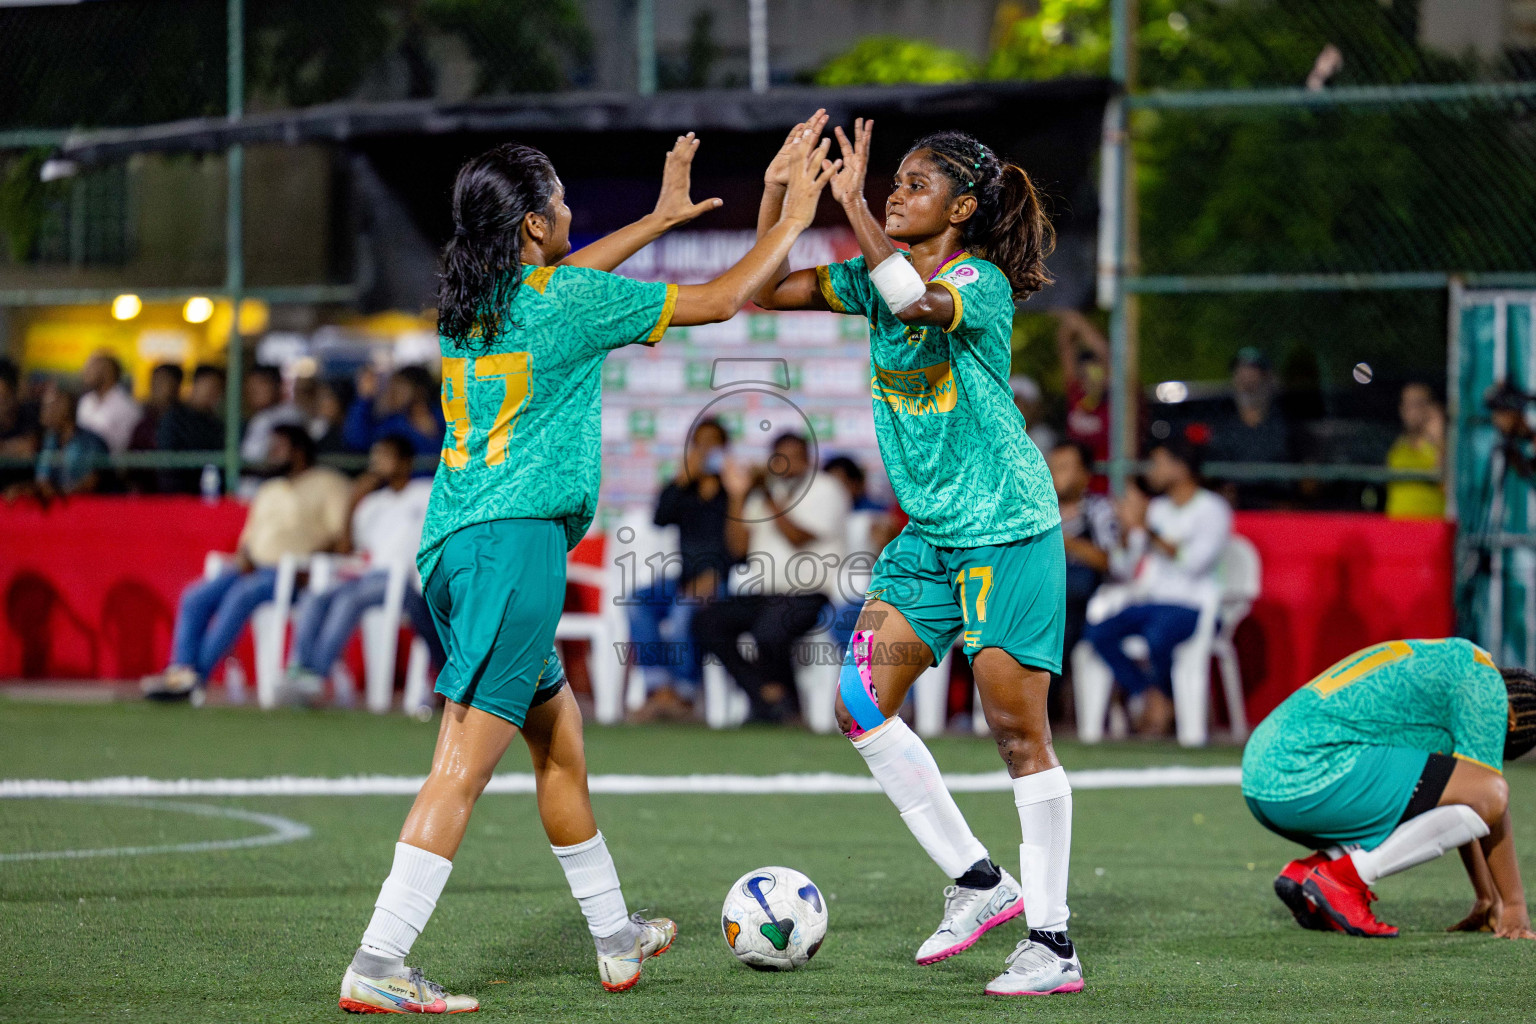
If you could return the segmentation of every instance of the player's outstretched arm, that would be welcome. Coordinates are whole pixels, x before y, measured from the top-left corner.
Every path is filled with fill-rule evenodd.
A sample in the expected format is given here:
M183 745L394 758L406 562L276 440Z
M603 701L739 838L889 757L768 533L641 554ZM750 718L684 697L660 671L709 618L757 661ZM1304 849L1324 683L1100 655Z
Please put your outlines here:
M843 167L831 184L834 197L842 207L855 234L876 287L899 320L909 324L947 326L954 321L955 310L954 299L948 289L933 283L923 284L911 269L868 205L864 191L874 121L860 118L855 121L855 137L851 143L840 126L834 130L841 149ZM911 293L892 305L889 288L881 280L894 269L911 278ZM891 259L903 260L879 272L879 267Z
M786 259L794 243L813 220L818 199L828 182L841 166L841 161L827 161L830 139L815 145L807 132L795 142L790 155L790 176L779 219L740 261L714 280L703 285L686 285L679 288L672 323L681 326L725 321L736 314Z
M1503 938L1536 940L1536 932L1533 932L1514 844L1513 831L1510 813L1506 807L1501 819L1490 830L1489 835L1479 841L1500 900L1498 917L1492 922L1494 934Z
M1472 910L1460 921L1449 927L1447 931L1494 931L1502 909L1499 892L1493 881L1480 843L1475 841L1461 846L1458 851L1474 890L1475 898Z
M723 205L720 198L711 198L695 203L691 200L691 165L700 143L693 132L678 138L666 157L660 194L655 209L644 217L568 255L560 264L612 271L631 256L669 231Z
M783 145L765 172L764 190L760 205L757 227L758 239L762 238L779 222L789 179L791 155L798 143L808 140L814 145L818 142L828 120L825 110L819 109L806 121L796 124L789 132ZM761 308L775 310L830 310L821 293L814 270L791 271L787 258L778 266L752 298Z

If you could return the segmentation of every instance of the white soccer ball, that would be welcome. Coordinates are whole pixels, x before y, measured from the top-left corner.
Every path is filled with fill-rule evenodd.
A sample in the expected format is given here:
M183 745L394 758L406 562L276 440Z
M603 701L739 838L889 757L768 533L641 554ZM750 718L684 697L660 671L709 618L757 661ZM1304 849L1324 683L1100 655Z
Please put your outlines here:
M728 890L722 911L722 933L736 958L754 969L780 971L795 970L805 965L822 945L828 927L828 914L824 896L809 878L800 872L784 867L765 867L745 874Z

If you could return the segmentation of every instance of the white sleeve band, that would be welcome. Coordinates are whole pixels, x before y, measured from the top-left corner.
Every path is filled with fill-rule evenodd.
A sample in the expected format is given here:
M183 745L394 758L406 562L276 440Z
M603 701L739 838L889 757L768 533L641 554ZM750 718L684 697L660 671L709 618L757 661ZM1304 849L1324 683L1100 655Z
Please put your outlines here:
M911 264L899 254L892 254L868 273L871 282L893 313L898 313L917 302L925 293L926 285Z

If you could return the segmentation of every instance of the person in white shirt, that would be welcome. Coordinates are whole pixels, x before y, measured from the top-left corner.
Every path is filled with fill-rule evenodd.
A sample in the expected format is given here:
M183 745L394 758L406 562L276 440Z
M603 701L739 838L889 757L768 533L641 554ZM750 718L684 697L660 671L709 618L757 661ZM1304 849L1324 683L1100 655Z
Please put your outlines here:
M730 575L730 594L697 610L692 622L692 638L704 651L715 654L750 699L749 721L779 723L793 718L799 705L794 684L793 643L814 628L824 609L837 597L837 580L844 558L846 520L851 507L847 491L832 475L815 470L805 437L790 433L776 438L767 467L726 466L721 476L728 498L725 533L728 552L738 563ZM738 636L749 633L756 646L756 659L748 660L738 650Z
M323 683L367 609L383 604L391 569L403 565L409 573L401 611L418 635L427 641L435 665L443 664L443 649L421 590L415 562L431 492L430 478L412 479L413 446L404 436L391 434L379 439L370 449L368 471L357 480L349 537L342 547L366 557L368 571L322 593L306 592L298 607L293 658L287 682L294 697L313 701L323 690Z
M1145 696L1137 731L1158 735L1166 734L1172 722L1172 663L1174 649L1194 633L1203 598L1216 586L1216 569L1232 533L1232 509L1224 499L1200 485L1201 449L1182 438L1172 438L1153 447L1147 481L1160 495L1150 500L1138 489L1132 487L1118 508L1123 537L1122 544L1111 553L1111 574L1131 582L1132 602L1117 614L1086 629L1084 636L1109 666L1126 697ZM1129 636L1142 636L1150 649L1149 668L1142 667L1124 653L1121 643Z
M105 441L111 454L119 454L127 450L143 411L122 383L122 366L116 357L101 350L89 358L82 372L82 382L88 390L77 400L76 425L97 434Z

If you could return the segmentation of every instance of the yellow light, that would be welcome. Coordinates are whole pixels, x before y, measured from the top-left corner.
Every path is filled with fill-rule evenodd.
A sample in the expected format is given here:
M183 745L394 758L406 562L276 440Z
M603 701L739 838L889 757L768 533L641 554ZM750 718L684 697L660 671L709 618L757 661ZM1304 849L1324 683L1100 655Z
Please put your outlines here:
M193 324L202 324L210 319L214 311L214 303L209 297L195 296L187 300L183 308L183 316L186 321Z
M142 309L142 302L136 294L122 294L115 297L111 306L111 311L114 318L121 321L129 320L138 316Z
M239 310L239 329L242 334L247 336L260 334L266 331L269 321L269 308L266 302L260 299L248 298L241 302Z

